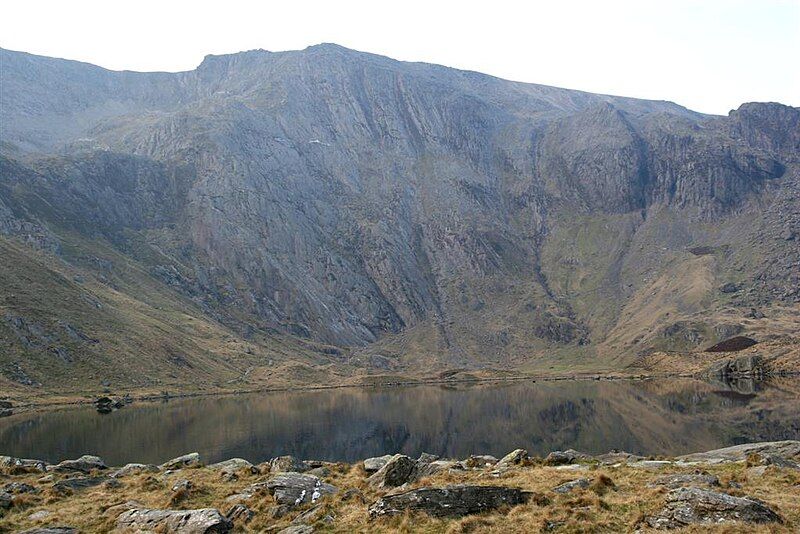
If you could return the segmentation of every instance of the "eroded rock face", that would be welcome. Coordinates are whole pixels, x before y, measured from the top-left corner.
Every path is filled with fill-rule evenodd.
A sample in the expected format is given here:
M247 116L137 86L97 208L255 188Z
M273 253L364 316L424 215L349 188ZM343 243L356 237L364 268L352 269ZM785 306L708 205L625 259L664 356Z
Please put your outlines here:
M406 511L422 512L434 517L456 517L484 512L496 509L503 506L512 506L525 503L529 498L529 494L519 489L495 486L479 486L459 485L440 488L423 488L386 496L372 504L369 508L369 513L372 518L383 516L400 514Z
M673 529L695 524L717 524L729 522L769 523L782 521L779 515L765 504L754 499L734 497L729 495L696 488L681 488L672 491L668 496L665 506L659 514L646 520L647 524L653 528L666 529Z
M182 534L224 534L230 532L234 524L214 509L180 510L166 510L136 509L123 512L118 518L116 524L117 530L123 532L132 530L136 532L152 532Z

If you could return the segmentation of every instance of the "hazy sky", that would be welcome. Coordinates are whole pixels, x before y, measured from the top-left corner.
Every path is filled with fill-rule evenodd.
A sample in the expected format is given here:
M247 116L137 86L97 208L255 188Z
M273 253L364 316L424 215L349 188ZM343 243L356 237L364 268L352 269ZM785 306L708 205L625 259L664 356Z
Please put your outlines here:
M696 110L722 114L746 101L778 101L800 107L800 0L721 0L555 1L549 2L496 0L481 2L417 1L286 0L278 2L229 0L217 2L154 0L3 0L0 10L0 47L90 62L113 69L178 71L193 69L207 53L221 54L256 48L272 50L298 49L326 41L399 59L432 62L517 80L626 96L672 100Z

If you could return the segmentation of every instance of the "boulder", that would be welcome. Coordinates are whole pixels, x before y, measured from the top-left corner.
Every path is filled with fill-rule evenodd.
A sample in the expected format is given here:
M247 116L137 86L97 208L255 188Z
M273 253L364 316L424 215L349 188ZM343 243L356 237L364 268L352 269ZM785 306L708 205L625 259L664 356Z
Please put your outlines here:
M289 472L279 474L270 479L266 484L267 489L278 504L284 504L294 506L306 503L315 503L325 495L335 493L337 488L329 484L324 483L316 476L298 473Z
M66 479L53 484L52 489L56 494L62 495L66 495L71 493L100 485L112 479L104 476L99 476L95 477L79 477Z
M15 469L28 472L33 472L37 471L42 472L46 472L48 464L44 461L33 459L24 459L8 456L0 456L0 467Z
M148 472L158 472L158 466L147 464L129 463L113 472L108 475L111 477L116 478Z
M449 460L438 460L427 463L416 463L409 479L409 481L416 481L426 477L432 476L441 471L449 469L456 468L457 462Z
M196 451L170 460L160 465L158 469L165 470L170 470L200 465L201 461L200 456Z
M217 509L209 509L183 510L167 510L135 509L124 512L117 518L116 529L123 532L158 532L164 534L170 533L183 534L222 534L230 532L233 527L233 523L222 515Z
M373 486L377 488L384 488L400 486L409 480L416 465L416 462L407 456L398 454L395 455L384 465L379 470L369 477L368 482Z
M498 468L509 467L513 465L518 465L528 458L528 454L526 450L522 449L516 449L506 455L495 464L495 467Z
M530 493L514 488L495 486L481 486L459 485L439 488L434 487L417 489L397 494L388 495L378 500L369 507L369 513L372 518L383 516L401 514L408 510L414 512L422 512L434 517L456 517L490 511L505 506L512 506L525 503L530 499Z
M694 473L696 474L674 474L661 476L649 484L648 487L665 487L671 489L677 489L683 487L698 487L702 486L711 487L720 487L720 482L717 476L711 475Z
M789 458L800 456L800 441L792 440L784 441L749 443L703 452L695 453L681 456L677 459L687 462L702 462L715 463L739 461L744 461L750 454L758 454L763 456L774 455Z
M270 473L296 472L303 472L308 470L306 463L298 460L292 456L286 455L288 456L284 456L273 458L270 462Z
M552 489L555 493L564 494L570 493L577 489L587 489L590 485L590 481L584 477L561 484Z
M0 510L7 510L11 508L13 504L13 497L10 493L4 492L0 492Z
M363 461L363 465L364 469L367 473L373 473L377 471L387 463L392 457L392 455L385 455L378 457L368 458Z
M644 459L644 457L623 451L613 450L610 452L595 456L594 459L604 465L611 465L621 463L626 463L632 461L639 461Z
M715 525L728 522L770 523L778 523L782 521L779 515L762 502L749 498L742 498L697 488L680 488L670 492L664 507L658 515L645 519L646 523L653 528L666 529L681 528L691 525Z
M209 465L208 469L218 470L224 472L233 472L241 470L247 470L254 474L258 472L257 468L250 462L241 458L232 458L227 460Z
M313 534L314 528L308 525L293 525L279 531L278 534Z
M585 460L590 459L590 457L573 449L569 449L565 451L552 451L544 460L545 464L550 465L563 465L575 463L579 460Z
M60 472L80 472L88 474L93 470L104 470L108 468L103 460L99 456L85 455L77 459L73 460L65 460L56 465L53 470Z

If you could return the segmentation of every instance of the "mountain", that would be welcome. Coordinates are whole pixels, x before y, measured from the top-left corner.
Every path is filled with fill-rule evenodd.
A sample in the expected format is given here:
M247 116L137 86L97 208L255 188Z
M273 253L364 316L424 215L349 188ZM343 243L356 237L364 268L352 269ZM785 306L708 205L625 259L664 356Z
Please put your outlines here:
M252 51L206 58L196 70L177 73L117 72L86 64L0 49L0 264L0 371L9 387L61 388L103 383L139 388L282 381L324 382L369 374L428 375L460 369L531 370L618 369L653 351L690 351L742 332L767 341L800 335L800 109L773 103L748 103L724 117L699 114L672 103L617 97L515 82L434 65L403 62L327 44L289 52Z

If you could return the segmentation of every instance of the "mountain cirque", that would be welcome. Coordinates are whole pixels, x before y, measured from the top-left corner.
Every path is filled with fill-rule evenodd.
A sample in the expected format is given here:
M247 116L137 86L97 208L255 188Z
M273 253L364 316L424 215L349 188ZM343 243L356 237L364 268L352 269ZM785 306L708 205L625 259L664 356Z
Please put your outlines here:
M739 334L755 338L765 354L796 352L800 321L800 109L773 103L746 103L726 117L702 115L670 103L600 95L517 82L426 64L404 63L330 44L289 52L252 51L206 58L195 71L176 73L115 72L86 64L0 49L0 385L13 391L77 391L89 385L159 390L201 384L208 388L360 381L364 375L431 376L456 370L494 374L508 371L608 371L667 358L670 368L694 365L692 353Z

